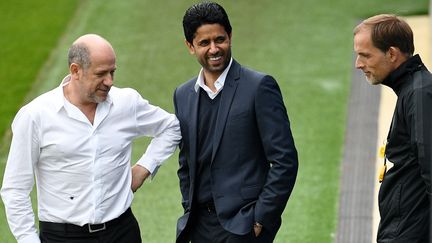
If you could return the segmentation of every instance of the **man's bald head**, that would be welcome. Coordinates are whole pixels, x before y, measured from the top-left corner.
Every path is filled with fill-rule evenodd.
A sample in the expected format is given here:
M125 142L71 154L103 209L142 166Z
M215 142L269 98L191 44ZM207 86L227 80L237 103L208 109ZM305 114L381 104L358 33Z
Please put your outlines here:
M75 40L69 50L68 55L68 59L69 67L73 63L80 65L85 71L91 64L92 56L99 54L97 53L102 53L111 52L115 56L114 50L111 45L107 40L100 36L95 34L87 34L82 36Z

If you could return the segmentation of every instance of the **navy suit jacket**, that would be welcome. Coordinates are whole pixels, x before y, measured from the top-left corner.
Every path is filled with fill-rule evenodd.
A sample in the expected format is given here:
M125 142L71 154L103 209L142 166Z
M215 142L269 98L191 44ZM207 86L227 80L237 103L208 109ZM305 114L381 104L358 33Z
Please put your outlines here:
M243 235L252 232L254 222L259 222L268 230L275 235L281 224L281 216L294 186L298 167L298 158L290 128L288 116L278 84L272 77L246 68L233 60L222 91L213 142L213 150L211 164L211 189L218 218L224 229L235 234ZM185 213L177 222L177 239L186 226L192 209L196 179L197 157L197 130L199 99L199 93L194 90L197 77L185 83L177 88L174 94L175 111L180 123L182 138L180 145L178 177L180 181L180 188L182 196L182 203Z

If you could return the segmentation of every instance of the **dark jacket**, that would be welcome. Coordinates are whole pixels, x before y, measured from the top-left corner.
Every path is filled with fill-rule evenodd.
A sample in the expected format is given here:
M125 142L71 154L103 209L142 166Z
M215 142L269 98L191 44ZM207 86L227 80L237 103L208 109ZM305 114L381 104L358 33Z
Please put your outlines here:
M275 80L270 76L253 71L242 66L233 60L222 90L213 141L213 150L210 171L211 190L218 218L224 229L235 234L243 235L251 232L255 221L261 223L271 234L275 235L281 223L281 216L295 183L298 163L297 153L291 133L289 121L280 90ZM177 237L185 229L191 212L194 208L195 199L197 158L197 126L199 99L199 94L194 89L196 77L176 89L174 99L176 114L179 120L182 134L179 157L180 168L178 172L185 213L178 221L177 228Z
M431 191L431 179L432 121L432 75L426 68L417 54L409 59L390 74L382 83L392 88L398 97L389 134L385 153L388 160L395 165L387 172L381 186L379 194L379 205L381 218L377 238L377 242L408 243L425 243L430 242L429 237L430 223L429 223Z

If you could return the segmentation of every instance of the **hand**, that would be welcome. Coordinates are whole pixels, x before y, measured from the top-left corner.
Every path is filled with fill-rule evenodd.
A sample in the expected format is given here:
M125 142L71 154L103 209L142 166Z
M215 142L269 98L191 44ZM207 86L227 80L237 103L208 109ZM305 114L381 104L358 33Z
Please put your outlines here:
M131 188L133 192L135 192L141 187L145 180L150 174L150 172L144 167L137 164L132 167L132 183Z
M256 238L257 237L259 236L262 230L262 226L263 227L260 223L256 222L255 223L253 227Z

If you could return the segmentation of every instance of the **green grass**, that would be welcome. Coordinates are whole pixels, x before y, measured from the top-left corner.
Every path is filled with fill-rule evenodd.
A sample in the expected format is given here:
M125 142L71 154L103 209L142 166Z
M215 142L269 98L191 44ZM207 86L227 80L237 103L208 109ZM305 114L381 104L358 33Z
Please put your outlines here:
M242 64L273 75L278 81L284 94L299 155L300 165L298 179L291 198L283 216L283 224L275 242L323 243L332 242L337 222L338 190L346 111L352 63L352 28L359 19L381 12L392 12L402 14L425 14L428 6L428 0L407 1L401 0L352 0L296 1L252 0L219 1L226 9L233 25L233 56ZM66 53L71 42L84 33L98 33L110 40L117 52L118 68L116 75L116 85L133 87L154 104L172 112L172 93L175 87L197 74L200 67L194 57L190 56L183 42L181 19L185 9L196 1L161 1L139 0L117 1L87 1L80 2L76 16L70 20L69 27L64 29L64 34L52 52L51 58L41 67L58 35L52 35L52 44L38 43L37 50L46 49L46 54L31 63L40 63L34 72L25 80L34 82L33 91L27 94L29 83L25 89L17 87L10 99L2 103L14 105L14 109L22 103L25 96L33 97L56 86L67 72ZM140 223L144 242L166 243L174 241L176 219L181 215L180 200L176 170L178 165L175 155L162 167L154 181L145 184L136 195L132 208ZM145 149L148 139L141 139L135 143L133 157L135 162ZM46 26L51 21L35 18L35 23L28 25L16 22L11 30L29 28L34 25ZM1 242L14 242L3 222L0 234ZM0 68L9 69L13 77L22 71L13 69L12 62L5 62ZM12 46L16 57L25 56L28 51ZM9 126L11 117L1 120L0 125ZM15 86L16 82L7 82L7 87ZM21 41L18 34L11 42ZM0 223L6 220L0 211ZM26 16L27 8L22 8L22 15ZM16 63L24 62L25 68L29 65L18 58Z
M54 0L39 1L27 0L20 1L6 0L0 1L0 31L1 35L0 42L0 51L1 55L0 62L0 95L1 99L0 106L0 136L3 135L14 115L22 104L24 97L30 90L36 77L41 70L43 64L63 33L65 28L79 1L69 0L64 0L60 1Z
M63 34L70 19L80 1L68 0L46 0L42 1L24 0L17 1L11 0L2 0L0 3L0 57L0 100L0 180L2 181L5 161L6 163L6 149L8 148L10 137L9 127L12 119L26 98L25 98L34 85L36 77L42 72L46 71L43 67L51 52ZM3 202L0 202L0 242L5 243L10 242L14 242L6 222L4 211ZM8 134L3 136L6 130Z

